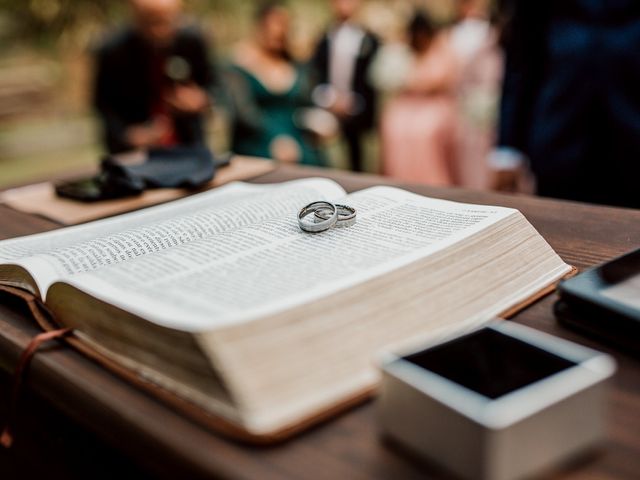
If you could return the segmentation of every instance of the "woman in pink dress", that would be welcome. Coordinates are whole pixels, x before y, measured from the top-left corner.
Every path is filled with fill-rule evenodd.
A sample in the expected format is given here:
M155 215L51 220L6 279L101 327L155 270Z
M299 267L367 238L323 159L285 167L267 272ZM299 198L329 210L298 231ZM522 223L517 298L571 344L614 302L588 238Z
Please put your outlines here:
M409 68L405 75L398 92L388 103L383 113L381 125L383 168L385 174L401 181L434 185L454 185L456 178L455 165L456 115L455 90L457 77L456 57L451 51L444 33L437 33L426 15L417 12L409 25L408 32L412 55Z

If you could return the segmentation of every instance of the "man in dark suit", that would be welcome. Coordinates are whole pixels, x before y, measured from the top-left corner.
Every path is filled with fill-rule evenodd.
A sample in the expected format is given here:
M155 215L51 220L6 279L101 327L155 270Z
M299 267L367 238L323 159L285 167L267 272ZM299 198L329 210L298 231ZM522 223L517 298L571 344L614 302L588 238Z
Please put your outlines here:
M315 103L335 114L340 122L342 133L347 144L352 170L363 171L362 139L363 134L374 126L376 111L376 93L368 78L368 72L379 46L379 42L375 35L365 30L353 20L361 4L361 0L331 0L334 17L334 24L319 42L312 60L318 84L313 95Z
M505 3L510 18L505 33L506 65L499 135L499 145L507 158L528 157L537 181L539 195L640 208L640 3L635 0L577 0L551 1L511 0Z
M207 48L201 35L195 30L181 25L182 6L180 0L129 0L133 16L134 24L113 34L97 51L94 93L94 104L103 122L105 143L109 152L114 153L135 149L181 145L196 145L204 143L204 118L210 106L210 92L213 82L213 71L209 61Z

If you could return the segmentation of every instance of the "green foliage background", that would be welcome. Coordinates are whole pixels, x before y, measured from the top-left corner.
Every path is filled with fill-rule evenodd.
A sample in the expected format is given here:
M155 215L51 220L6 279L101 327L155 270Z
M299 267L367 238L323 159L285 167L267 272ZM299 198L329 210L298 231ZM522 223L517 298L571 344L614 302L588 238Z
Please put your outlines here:
M18 46L28 46L46 50L61 48L72 49L84 48L96 34L111 26L121 23L127 16L127 0L0 0L0 50L12 49ZM215 22L220 32L214 35L224 44L239 36L246 30L251 12L257 2L249 0L185 0L185 9L192 17L205 24ZM313 19L318 22L326 19L326 0L291 0L288 4L294 12L303 11L305 17Z

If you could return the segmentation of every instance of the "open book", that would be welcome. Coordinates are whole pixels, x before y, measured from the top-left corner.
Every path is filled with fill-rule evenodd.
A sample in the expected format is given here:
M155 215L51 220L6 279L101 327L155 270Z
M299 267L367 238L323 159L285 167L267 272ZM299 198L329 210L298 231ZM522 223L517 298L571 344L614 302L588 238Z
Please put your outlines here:
M75 328L75 337L98 356L132 373L145 384L184 403L248 439L275 439L294 432L372 390L378 377L374 359L377 351L436 335L467 330L540 295L571 270L517 210L435 200L390 187L374 187L347 195L337 183L323 179L307 179L272 185L234 184L146 210L78 226L0 242L0 284L33 293L60 326ZM302 233L296 222L299 208L319 199L349 204L358 210L357 224L317 234Z

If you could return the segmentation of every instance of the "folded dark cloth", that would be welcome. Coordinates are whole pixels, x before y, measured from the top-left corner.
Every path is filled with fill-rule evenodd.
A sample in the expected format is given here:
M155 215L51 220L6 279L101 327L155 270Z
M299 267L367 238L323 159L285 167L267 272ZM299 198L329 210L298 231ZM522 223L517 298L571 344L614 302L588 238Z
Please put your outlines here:
M215 171L214 157L207 147L174 147L165 149L153 149L149 151L147 160L142 163L129 165L120 163L112 157L108 157L103 160L101 166L103 174L107 176L107 182L112 181L116 183L119 188L124 188L128 185L131 191L140 191L150 188L184 188L193 189L202 186L213 178Z
M102 160L100 173L93 177L63 182L55 186L57 196L85 202L91 202L139 195L149 188L175 188L196 189L210 181L215 175L216 163L210 150L205 147L173 147L171 148L150 150L144 163L128 164L113 157L107 157ZM229 158L221 158L217 165L223 166L228 163Z

